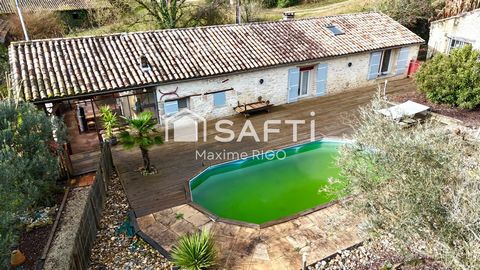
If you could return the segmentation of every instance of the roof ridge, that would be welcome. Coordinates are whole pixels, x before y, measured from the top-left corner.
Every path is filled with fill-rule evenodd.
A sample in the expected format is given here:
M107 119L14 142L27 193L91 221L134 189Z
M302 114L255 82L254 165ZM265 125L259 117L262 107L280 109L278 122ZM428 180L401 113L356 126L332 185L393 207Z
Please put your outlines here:
M266 21L256 22L252 22L240 24L226 24L218 25L198 26L181 28L161 29L146 30L142 31L124 32L109 33L96 35L77 36L71 37L61 37L41 39L37 39L26 41L24 40L11 42L11 46L29 44L39 42L51 41L66 40L72 40L94 38L112 37L114 36L131 35L147 33L171 32L176 31L185 31L197 29L221 28L236 27L244 27L256 25L279 24L297 22L305 21L316 20L327 18L344 17L351 17L361 15L365 15L373 13L384 15L386 15L381 12L377 11L368 11L362 12L340 14L323 16L304 18L288 20Z

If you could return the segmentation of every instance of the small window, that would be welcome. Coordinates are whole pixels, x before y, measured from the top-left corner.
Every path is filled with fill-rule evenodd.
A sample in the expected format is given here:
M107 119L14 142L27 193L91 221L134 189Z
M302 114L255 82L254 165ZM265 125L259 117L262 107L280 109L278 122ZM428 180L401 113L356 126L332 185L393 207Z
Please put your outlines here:
M217 107L222 107L226 105L226 93L224 92L216 92L218 93L214 93L213 96L214 106Z
M178 101L178 106L179 110L181 109L188 108L188 98L184 98L176 100Z
M140 58L141 66L142 71L150 71L151 69L151 67L146 56L144 55L143 54Z
M344 34L343 30L341 30L338 26L332 25L328 26L327 25L327 29L331 31L335 36Z
M308 93L309 84L309 80L310 76L309 77L310 71L311 70L303 70L305 71L300 71L300 81L299 85L298 94L299 97L306 96Z
M188 108L188 98L184 98L176 100L165 101L164 106L164 111L166 115L171 115L176 113L182 109L187 108Z
M460 40L458 39L453 38L449 38L449 42L448 53L455 49L464 47L466 45L470 44L469 42Z
M389 73L390 65L391 54L392 50L391 49L383 51L381 64L380 71L380 75L386 75Z

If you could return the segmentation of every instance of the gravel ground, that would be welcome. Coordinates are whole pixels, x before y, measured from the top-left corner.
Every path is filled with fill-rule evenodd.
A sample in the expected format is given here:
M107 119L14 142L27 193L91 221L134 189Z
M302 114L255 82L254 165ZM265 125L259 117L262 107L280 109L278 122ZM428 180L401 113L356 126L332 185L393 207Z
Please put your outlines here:
M91 270L102 269L122 269L126 270L135 269L141 269L170 270L172 265L157 251L142 240L135 236L129 236L123 225L125 223L129 209L129 204L118 177L114 177L110 183L105 206L101 223L101 228L97 235L95 243L91 251Z
M329 261L320 261L313 266L309 266L309 270L369 270L373 269L388 270L398 269L407 270L447 270L439 264L429 260L413 260L407 261L386 239L378 242L368 242L361 246L348 250L343 250Z

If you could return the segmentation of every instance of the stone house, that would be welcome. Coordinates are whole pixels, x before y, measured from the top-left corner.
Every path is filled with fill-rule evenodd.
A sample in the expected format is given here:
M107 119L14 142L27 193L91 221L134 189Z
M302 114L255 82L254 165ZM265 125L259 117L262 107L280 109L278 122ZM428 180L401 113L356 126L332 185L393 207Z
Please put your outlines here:
M458 15L432 22L430 26L430 35L428 45L428 53L427 57L429 58L433 57L436 53L448 53L453 49L462 47L467 44L471 44L474 49L480 49L480 8L469 12L462 13Z
M186 108L207 120L234 114L233 108L239 104L255 102L260 97L276 105L294 102L303 99L317 97L351 89L376 84L387 79L398 79L406 77L409 62L416 58L422 39L389 17L381 13L370 12L297 20L292 19L283 21L164 30L82 37L39 40L13 43L9 49L13 95L17 99L29 101L44 107L48 113L64 114L77 110L77 115L85 114L86 122L77 117L80 131L100 130L96 120L99 105L108 105L120 115L128 117L147 110L152 111L161 124L165 118Z
M55 103L71 99L93 98L108 94L118 97L127 93L149 93L149 101L158 116L173 113L183 108L187 108L209 119L234 114L232 107L239 103L255 101L259 95L275 104L294 102L300 99L320 96L363 86L376 84L378 80L404 78L410 61L416 58L422 39L386 15L372 12L298 20L191 28L115 34L89 37L53 39L14 43L10 48L11 77L16 97L38 104ZM121 106L127 106L127 100L116 102ZM129 108L138 100L132 99Z

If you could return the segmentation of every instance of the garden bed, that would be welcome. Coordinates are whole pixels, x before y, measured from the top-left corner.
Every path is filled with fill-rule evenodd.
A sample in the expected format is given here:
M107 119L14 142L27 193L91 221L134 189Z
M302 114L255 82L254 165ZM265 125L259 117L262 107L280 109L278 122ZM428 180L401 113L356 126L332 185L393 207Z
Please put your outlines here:
M460 120L467 126L480 127L480 107L472 110L461 109L447 105L436 104L428 101L425 94L416 91L412 91L408 92L404 92L396 94L392 94L389 98L390 101L401 103L406 101L411 100L418 103L424 104L432 108L432 112L433 112Z
M94 245L91 251L91 269L150 269L171 270L171 264L160 253L134 234L135 233L128 219L128 214L130 207L120 181L117 177L113 177L109 184L105 206L101 223Z
M63 198L63 193L54 194L55 198L54 203L55 211L52 215L52 223L34 229L30 231L24 230L20 236L18 249L24 254L26 258L26 262L22 265L22 269L28 270L30 269L34 269L47 243L50 233L53 228L53 222L56 216Z

